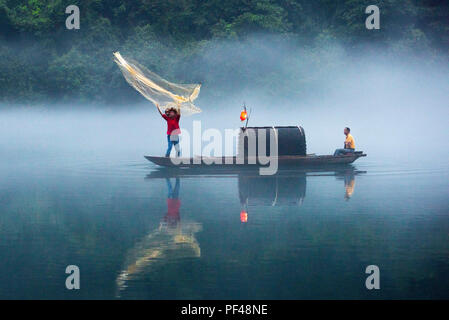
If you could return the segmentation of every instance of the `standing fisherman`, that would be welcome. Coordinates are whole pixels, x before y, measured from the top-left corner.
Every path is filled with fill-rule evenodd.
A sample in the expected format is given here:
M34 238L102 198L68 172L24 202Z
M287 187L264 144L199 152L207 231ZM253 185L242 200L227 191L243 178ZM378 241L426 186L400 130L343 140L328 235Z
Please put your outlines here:
M180 110L172 107L165 110L165 115L161 112L158 105L156 105L157 109L160 114L167 122L167 137L168 147L166 152L165 157L169 157L173 146L175 147L177 157L180 157L179 134L181 133L179 125L180 115Z

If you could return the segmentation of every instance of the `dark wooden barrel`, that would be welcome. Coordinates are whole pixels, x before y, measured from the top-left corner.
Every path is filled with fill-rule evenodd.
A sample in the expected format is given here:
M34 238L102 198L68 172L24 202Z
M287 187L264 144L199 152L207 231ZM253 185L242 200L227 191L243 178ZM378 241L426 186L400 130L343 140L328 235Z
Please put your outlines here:
M307 151L306 148L306 141L304 129L299 126L276 126L274 127L255 127L241 128L239 139L239 154L244 151L245 156L252 156L259 155L259 140L262 135L265 135L265 154L271 154L270 138L270 134L275 138L274 140L278 148L278 155L294 155L305 156ZM248 148L248 141L253 141L255 144L254 148ZM256 152L256 154L252 153Z

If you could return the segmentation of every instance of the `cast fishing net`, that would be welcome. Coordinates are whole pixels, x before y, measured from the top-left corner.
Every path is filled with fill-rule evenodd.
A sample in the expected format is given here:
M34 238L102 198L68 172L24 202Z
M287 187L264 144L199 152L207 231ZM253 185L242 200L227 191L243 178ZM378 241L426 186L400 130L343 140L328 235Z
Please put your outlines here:
M145 97L159 107L162 112L167 108L173 107L181 110L181 115L189 115L201 112L201 109L194 105L193 102L197 97L200 91L201 84L174 84L162 78L136 62L129 59L125 60L118 52L114 52L114 60L121 70L127 82Z

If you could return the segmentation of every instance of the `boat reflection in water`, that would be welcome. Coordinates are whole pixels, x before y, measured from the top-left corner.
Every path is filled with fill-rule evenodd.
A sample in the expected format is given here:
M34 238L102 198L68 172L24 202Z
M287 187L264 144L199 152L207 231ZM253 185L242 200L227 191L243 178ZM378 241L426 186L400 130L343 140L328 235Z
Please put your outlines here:
M299 206L302 204L306 194L306 176L304 172L286 175L280 174L269 176L264 176L243 174L239 174L238 179L239 198L241 206L240 219L242 223L248 222L248 217L251 207L264 206Z
M343 179L344 181L345 193L344 198L348 201L354 192L355 184L355 175L366 172L357 170L352 166L348 166L329 169L319 169L296 171L279 171L278 174L270 176L263 176L243 172L238 175L239 198L241 206L240 219L242 223L247 223L251 207L270 206L301 206L306 196L307 176L335 176L338 180Z
M180 192L182 178L203 178L222 176L231 179L238 179L238 194L241 206L240 219L243 224L249 220L249 213L252 207L270 207L301 206L306 197L307 177L316 176L334 176L338 179L343 179L345 188L345 198L349 199L354 192L355 176L364 172L355 170L353 166L347 166L334 169L327 168L322 170L315 168L311 170L297 170L279 171L276 175L268 176L260 176L257 170L228 171L222 170L212 172L208 171L163 168L151 172L146 178L165 180L168 192L167 201L167 210L157 229L151 232L135 245L128 253L124 267L117 279L118 295L127 288L127 281L139 279L151 271L152 267L160 266L176 259L193 258L199 258L201 254L200 245L194 235L203 229L201 223L191 222L181 222L180 209L181 205Z
M304 172L300 172L295 174L290 173L289 175L279 174L271 176L264 176L241 173L238 177L239 195L241 208L240 215L240 221L244 223L248 222L248 218L251 207L266 206L274 207L275 206L300 206L306 195L306 176Z
M244 206L253 206L257 205L264 206L297 206L301 205L305 197L306 191L306 175L303 173L295 176L284 176L280 175L268 176L251 176L242 174L238 176L238 182L240 203Z
M202 229L201 224L193 222L187 222L181 223L180 209L181 201L179 198L180 188L180 178L176 176L174 188L169 177L165 177L168 191L167 201L167 209L166 213L162 219L158 228L147 235L132 248L127 254L125 265L122 271L116 279L118 291L117 297L120 297L121 291L126 289L128 281L135 279L150 271L152 266L164 264L176 259L189 258L197 258L201 256L201 252L199 244L194 235Z

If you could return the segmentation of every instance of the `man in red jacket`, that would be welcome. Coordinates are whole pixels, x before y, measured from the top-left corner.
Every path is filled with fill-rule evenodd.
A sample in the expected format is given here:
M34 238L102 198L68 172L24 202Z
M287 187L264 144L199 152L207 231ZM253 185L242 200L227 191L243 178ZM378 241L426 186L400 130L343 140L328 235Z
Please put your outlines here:
M165 156L169 158L173 145L176 151L176 156L178 157L180 156L179 139L179 135L181 132L179 126L180 114L180 110L173 108L167 108L164 115L160 110L158 105L157 109L160 114L167 122L167 135L168 147Z

